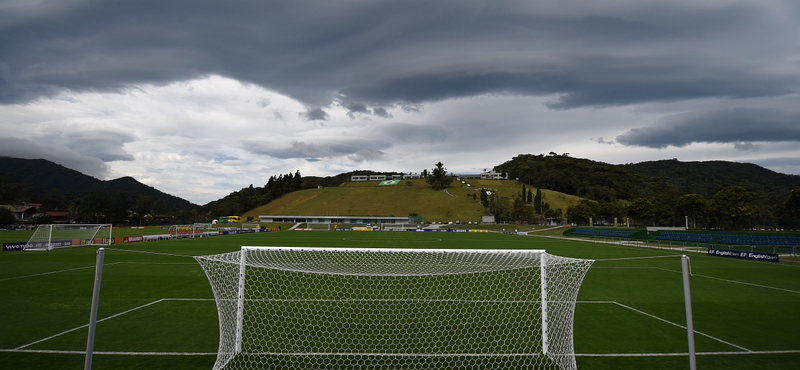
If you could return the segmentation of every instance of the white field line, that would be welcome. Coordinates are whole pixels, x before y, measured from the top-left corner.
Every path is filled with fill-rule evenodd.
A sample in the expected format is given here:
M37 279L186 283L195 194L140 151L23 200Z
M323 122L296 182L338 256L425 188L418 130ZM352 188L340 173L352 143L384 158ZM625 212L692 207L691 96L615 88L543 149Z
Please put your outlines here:
M6 281L39 276L62 273L67 272L85 269L97 268L93 265L89 266L80 267L69 269L53 271L35 274L19 276L4 278L0 279L0 281ZM194 265L198 264L193 262L177 263L161 263L139 262L114 262L110 263L105 263L104 266L108 266L122 264L137 264L160 265L178 265L183 264L190 265Z
M151 254L160 255L171 256L184 257L188 257L192 258L195 256L190 255L174 254L170 253L156 252L143 251L133 250L114 248L106 248L106 250L110 250L117 251L134 253Z
M110 351L93 351L93 355L132 355L155 356L206 356L217 355L217 352L137 352ZM56 354L68 354L85 355L86 351L56 350L41 350L19 349L0 349L0 353L4 352L15 353L33 353Z
M600 353L596 354L580 353L575 354L576 357L668 357L689 356L688 352L682 353ZM739 352L726 352L722 351L714 352L696 352L696 355L701 356L728 355L753 355L776 354L800 354L800 350L779 350L775 351L761 351Z
M105 351L94 351L94 355L111 355L134 356L215 356L219 353L213 352L145 352ZM575 357L673 357L688 356L688 353L584 353L576 353ZM800 354L800 350L780 350L776 351L729 352L698 352L695 354L699 356L730 355L753 355L776 354ZM0 353L4 352L9 353L30 353L53 354L66 354L85 355L86 351L52 350L16 350L0 349Z
M698 331L694 332L698 334L739 349L744 352L698 352L697 355L741 355L746 354L750 355L767 354L800 354L800 350L753 351ZM49 350L38 350L26 349L24 348L88 326L86 324L13 349L0 349L0 352L31 353L74 354L85 354L85 351ZM95 351L94 353L100 355L138 355L161 356L198 356L214 355L218 353L196 352L138 352L116 351ZM687 356L688 353L605 353L599 354L579 353L575 357L654 357ZM614 304L685 330L686 327L615 301L579 301L575 303L588 304ZM165 301L215 301L210 298L163 298L99 320L100 322L114 318L145 307Z
M133 311L159 303L165 301L214 301L214 299L208 298L164 298L133 308L102 319L97 320L98 323L129 313ZM14 351L21 350L32 345L43 342L61 335L69 333L89 326L86 324L62 332L16 348ZM0 349L0 351L10 351L6 350Z
M626 308L633 311L655 319L686 330L687 328L684 326L670 321L651 314L617 302L613 303L621 307ZM694 333L698 334L719 342L739 349L748 352L753 352L748 349L734 344L723 340L719 338L703 333L699 331L695 330Z
M729 283L745 285L755 287L768 289L791 293L800 294L800 291L753 283L745 282L734 280L721 278L705 275L693 273L692 272L691 276L727 282ZM660 270L675 273L681 273L681 271L659 267L612 267L592 266L591 269L647 269Z
M52 274L56 274L66 272L79 270L84 269L93 269L97 266L92 265L90 266L80 267L76 268L47 272L35 274L19 276L0 279L0 281L5 281L25 278L34 277ZM123 262L115 262L113 263L103 264L106 266L119 264Z
M32 345L43 342L56 337L87 327L88 327L89 323L82 325L62 332L39 340L32 342L16 348L16 351ZM160 299L134 308L133 308L105 318L96 321L99 323L128 313L163 301L165 299Z
M776 290L791 293L800 294L800 291L781 288L770 286L759 284L744 282L733 280L715 277L704 275L697 274L693 274L692 276L701 277L709 279L722 281L732 283L746 285L756 287Z

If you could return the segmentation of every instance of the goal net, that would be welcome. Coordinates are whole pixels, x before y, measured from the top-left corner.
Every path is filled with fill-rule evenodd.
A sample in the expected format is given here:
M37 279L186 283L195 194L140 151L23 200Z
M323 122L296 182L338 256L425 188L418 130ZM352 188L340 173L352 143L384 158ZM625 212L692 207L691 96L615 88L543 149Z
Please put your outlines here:
M239 252L195 257L206 273L215 295L220 325L220 341L214 369L245 369L268 368L295 369L576 369L573 342L573 320L576 297L584 276L593 261L560 257L540 251L355 249L270 247L243 247Z
M243 231L256 232L260 231L260 224L256 223L242 223L241 226L241 230Z
M112 224L44 224L38 226L29 240L23 248L25 250L51 250L55 248L85 245L111 245L112 241Z
M196 234L200 235L203 230L197 229L192 225L171 225L168 230L168 234L170 239L188 238L192 238Z
M202 237L204 234L204 232L210 232L213 227L213 223L194 223L192 226L193 230L192 235L193 239L195 237Z

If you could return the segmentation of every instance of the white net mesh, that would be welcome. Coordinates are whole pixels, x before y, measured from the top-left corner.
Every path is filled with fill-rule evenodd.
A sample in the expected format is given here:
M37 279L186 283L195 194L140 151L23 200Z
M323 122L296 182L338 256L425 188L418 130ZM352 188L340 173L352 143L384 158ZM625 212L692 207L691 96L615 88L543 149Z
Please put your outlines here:
M244 369L265 368L300 369L575 369L572 332L575 301L581 281L593 261L564 258L537 251L402 250L372 249L315 249L260 247L244 247L241 252L195 257L207 274L216 298L220 325L220 344L215 369Z
M168 230L168 234L170 238L174 239L187 238L191 238L202 234L202 229L197 229L192 225L171 225Z
M34 233L24 247L23 250L50 250L56 248L85 245L111 245L112 241L112 224L44 224L38 226Z

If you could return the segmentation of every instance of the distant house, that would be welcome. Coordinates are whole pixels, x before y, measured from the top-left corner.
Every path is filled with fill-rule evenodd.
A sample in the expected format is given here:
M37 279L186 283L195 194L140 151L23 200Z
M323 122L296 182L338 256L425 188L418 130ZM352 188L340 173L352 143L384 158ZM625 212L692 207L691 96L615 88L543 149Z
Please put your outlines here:
M14 216L17 221L25 221L30 220L30 218L39 212L37 208L31 205L0 205L1 206L11 210Z
M480 177L482 179L507 179L507 176L505 176L501 173L496 172L492 171L481 172Z
M386 180L386 175L382 175L369 175L369 180L372 181L381 181Z
M420 178L420 174L418 173L406 173L402 175L403 180L404 179L416 179Z
M68 213L64 211L48 211L44 213L51 218L54 223L66 223L70 221L68 215Z
M366 181L368 181L369 177L368 175L351 175L351 182Z
M490 215L483 215L482 217L482 221L480 221L484 224L494 224L496 223L494 215L488 214Z

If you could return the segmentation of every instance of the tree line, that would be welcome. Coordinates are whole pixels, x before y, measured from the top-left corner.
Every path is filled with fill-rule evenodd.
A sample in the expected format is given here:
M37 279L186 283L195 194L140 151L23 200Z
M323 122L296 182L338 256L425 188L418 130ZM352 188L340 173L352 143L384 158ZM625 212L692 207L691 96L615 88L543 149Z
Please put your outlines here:
M549 189L586 198L587 200L571 207L563 214L569 221L578 224L587 224L589 219L602 223L613 223L614 217L631 219L639 226L683 226L688 216L690 227L705 228L764 228L799 229L800 224L794 204L800 184L800 176L780 174L752 164L728 162L683 162L668 160L622 165L614 165L552 153L545 155L522 154L496 167L495 171L508 172L511 177L539 188Z

